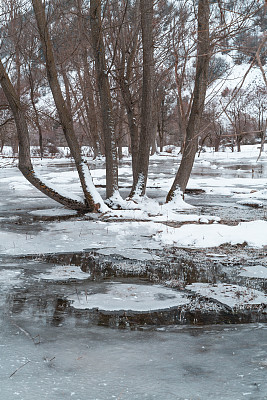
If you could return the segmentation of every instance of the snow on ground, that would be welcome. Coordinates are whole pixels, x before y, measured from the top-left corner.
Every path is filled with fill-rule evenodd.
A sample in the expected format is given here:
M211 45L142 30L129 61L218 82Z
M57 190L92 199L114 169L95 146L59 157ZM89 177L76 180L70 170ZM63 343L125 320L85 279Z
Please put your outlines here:
M195 283L186 286L186 289L196 293L201 296L213 299L227 305L232 308L240 308L245 307L251 305L259 305L267 303L267 295L260 291L237 285L224 284L220 283L215 285L208 283Z
M208 149L197 158L188 188L203 188L212 201L213 196L224 196L240 207L248 208L239 204L259 204L263 206L262 216L257 221L243 222L236 226L230 226L220 223L220 218L216 215L203 214L200 208L194 207L180 198L175 199L175 204L162 204L170 187L180 159L175 148L173 154L163 153L152 157L149 174L148 192L153 194L153 199L146 197L134 202L124 200L120 197L115 201L120 201L125 210L110 210L102 215L90 214L88 220L84 218L66 221L46 222L41 224L38 230L29 233L27 229L0 229L0 253L14 255L74 251L81 251L87 249L97 249L104 253L111 252L139 259L151 259L150 249L162 248L165 244L186 247L212 247L226 243L237 244L246 242L249 246L262 247L267 245L267 223L265 219L265 208L267 204L266 172L267 168L267 155L264 151L259 162L256 162L259 150L256 146L243 146L241 153L231 153L229 149L216 153ZM0 191L7 193L1 198L0 213L3 209L0 221L18 223L13 219L18 217L17 209L36 216L47 216L76 215L56 203L49 200L29 184L14 166L6 165L6 158L0 160L1 170ZM72 166L70 159L34 159L36 170L49 184L59 185L62 190L77 196L82 195L77 173ZM104 180L105 172L103 160L89 161L93 166L91 171L95 184L99 185ZM130 158L125 158L120 168L121 186L131 187L131 171ZM185 200L190 200L190 196L186 196ZM185 224L179 227L172 227L180 224ZM219 168L211 168L214 164Z
M48 253L77 252L92 249L98 249L99 252L108 249L110 254L119 254L138 259L152 259L147 249L159 248L160 246L152 241L151 238L155 230L153 222L128 222L108 223L96 220L92 221L74 220L49 223L44 223L44 230L34 233L22 232L12 232L0 231L0 252L3 254L14 255Z
M72 307L80 309L91 309L96 308L101 310L110 311L126 310L137 311L147 311L165 309L182 305L187 304L191 301L184 295L172 289L157 285L152 286L133 284L110 283L106 293L99 293L95 294L91 293L75 294L67 298L72 302Z
M216 247L226 243L233 244L231 245L247 243L249 246L256 247L262 247L267 245L267 221L258 221L244 222L240 223L236 226L229 226L221 224L203 225L184 225L179 228L164 227L163 230L155 235L155 239L164 245L173 245L179 247L200 247L198 248Z

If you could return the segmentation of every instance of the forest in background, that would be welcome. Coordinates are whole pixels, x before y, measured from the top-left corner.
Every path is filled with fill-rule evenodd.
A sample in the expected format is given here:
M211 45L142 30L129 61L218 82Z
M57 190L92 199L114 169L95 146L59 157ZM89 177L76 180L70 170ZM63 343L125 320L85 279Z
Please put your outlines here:
M132 157L133 185L130 196L145 194L149 155L169 144L179 146L183 155L181 164L167 199L171 201L176 190L184 192L190 175L196 152L204 146L212 146L216 151L223 146L240 149L241 144L264 142L266 123L266 7L263 1L244 1L201 0L197 1L139 0L106 1L94 0L43 1L1 0L1 58L0 79L3 88L0 92L0 150L6 145L11 145L15 155L20 148L20 169L29 178L29 171L33 171L29 151L30 144L36 146L36 155L56 154L59 146L70 146L70 154L74 158L89 209L94 209L96 202L84 175L80 146L90 146L95 157L103 154L106 158L106 194L109 199L117 192L118 161L122 156L122 148L127 146ZM40 185L35 179L34 185Z

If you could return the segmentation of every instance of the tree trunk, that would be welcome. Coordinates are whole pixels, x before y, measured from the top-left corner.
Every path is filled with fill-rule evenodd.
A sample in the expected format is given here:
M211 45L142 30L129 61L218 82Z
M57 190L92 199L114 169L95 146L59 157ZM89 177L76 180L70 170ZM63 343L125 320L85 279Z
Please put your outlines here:
M88 166L82 158L79 144L76 136L74 130L72 117L64 100L58 79L57 74L51 39L48 30L47 22L44 7L41 0L32 0L33 7L36 19L42 47L45 56L46 64L46 68L48 80L53 96L61 124L62 128L76 166L85 198L86 203L89 211L97 211L101 205L95 203L94 197L99 199L92 184L91 176L89 176L90 184L87 180L86 177Z
M17 130L17 134L19 145L19 169L28 181L39 190L46 195L56 201L62 204L68 208L80 211L88 211L87 205L67 197L63 196L45 184L35 173L31 162L30 151L30 143L27 122L20 102L19 97L9 79L9 78L1 61L0 62L0 80L2 88L8 101L14 117Z
M198 133L204 106L208 81L208 72L210 56L209 22L209 0L199 0L198 7L198 35L196 72L192 106L186 131L186 137L184 149L181 162L172 186L167 196L167 202L173 199L176 194L180 192L184 193L191 173L198 146Z
M29 76L30 92L30 96L32 105L35 115L35 122L38 130L39 142L40 154L41 160L43 157L43 139L42 130L39 118L38 111L35 104L34 97L34 84L31 67L29 64Z
M137 172L135 177L130 195L130 197L137 195L145 195L148 172L150 148L155 124L153 120L154 114L154 70L153 47L153 0L140 0L141 21L143 52L143 84L142 93L141 116L141 126Z
M91 135L93 139L95 149L94 154L95 152L95 158L101 154L101 141L95 106L94 94L94 90L90 76L88 63L87 56L87 50L85 49L82 56L83 60L83 65L85 85L84 102L85 100L86 106L86 112L89 124ZM87 105L88 101L88 107Z
M117 150L113 114L109 82L105 57L105 49L103 39L101 19L101 0L90 0L90 11L91 29L92 43L94 54L96 71L97 75L97 80L100 98L104 138L105 144L106 170L106 197L108 198L112 197L114 193L118 191L118 171Z
M132 169L133 173L133 181L137 181L137 168L138 164L139 144L139 135L138 126L136 122L136 115L135 117L133 102L131 92L127 81L126 83L123 76L120 80L120 84L122 95L124 102L126 110L129 130L131 142Z
M85 18L82 11L82 0L77 0L77 4L78 26L80 32L81 40L81 55L83 70L83 80L80 71L80 64L77 65L77 72L79 77L83 99L84 106L86 111L86 115L88 120L90 133L94 152L94 159L101 154L101 151L104 155L104 147L102 143L101 133L99 129L95 104L94 94L94 90L90 73L88 62L88 45L87 32L85 24Z

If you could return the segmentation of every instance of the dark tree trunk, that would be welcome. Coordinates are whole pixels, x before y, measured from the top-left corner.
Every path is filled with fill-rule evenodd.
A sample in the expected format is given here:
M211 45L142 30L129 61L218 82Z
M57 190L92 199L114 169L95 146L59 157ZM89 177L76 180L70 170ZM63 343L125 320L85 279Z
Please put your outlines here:
M83 80L80 71L80 65L77 65L77 72L79 77L83 99L86 115L89 125L89 129L95 158L101 154L104 154L104 147L101 140L102 140L98 122L94 96L94 90L90 73L88 62L88 47L87 28L85 25L85 18L83 14L82 7L82 0L77 0L77 5L78 25L80 33L81 39L81 56L83 71Z
M87 205L89 211L97 211L99 208L99 204L95 204L93 196L86 182L85 171L88 167L86 163L82 159L80 147L76 136L74 130L72 117L64 100L58 79L51 39L49 33L45 14L45 10L41 0L32 0L33 7L36 19L42 47L45 56L46 64L46 68L48 80L53 96L59 117L63 131L69 147L77 169Z
M109 82L105 57L105 49L103 39L101 19L101 0L90 0L90 11L91 29L92 43L94 54L96 71L101 107L103 131L105 144L106 170L106 197L109 198L118 190L118 170L117 151L113 113Z
M135 4L134 17L135 22L132 28L133 34L130 49L126 44L126 40L128 32L122 25L120 43L121 41L120 57L114 60L117 64L116 68L118 72L118 80L122 96L126 111L131 145L130 150L132 161L133 182L137 179L138 151L139 153L139 130L136 116L135 103L132 93L130 89L130 84L133 73L133 68L138 46L139 40L140 5L140 0L136 0Z
M137 168L137 172L134 178L133 185L130 196L139 195L143 196L145 194L148 172L150 150L155 124L153 120L154 114L154 70L153 47L153 0L140 0L141 22L142 35L143 53L143 84L142 93L141 116L141 127Z
M133 173L133 181L137 181L138 151L139 153L139 135L138 126L136 122L136 117L134 112L134 108L132 96L127 81L126 83L123 77L120 81L120 85L123 98L126 110L129 130L131 142L132 169Z
M38 111L35 104L34 97L34 83L32 75L31 66L29 66L29 76L30 92L30 96L32 105L35 115L35 122L38 130L39 142L40 154L42 160L43 157L43 139L42 130L39 118Z
M199 0L198 7L198 29L197 58L195 82L193 97L193 101L191 110L186 131L186 138L181 162L172 186L167 196L167 202L173 199L176 193L184 193L191 173L198 146L198 133L204 107L205 100L208 81L208 72L210 56L209 22L209 0Z

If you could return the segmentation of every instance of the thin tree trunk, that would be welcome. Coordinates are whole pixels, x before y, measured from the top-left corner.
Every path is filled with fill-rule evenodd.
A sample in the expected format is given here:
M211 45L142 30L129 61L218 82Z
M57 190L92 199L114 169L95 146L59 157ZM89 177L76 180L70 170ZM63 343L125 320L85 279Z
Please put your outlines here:
M106 197L108 198L112 197L114 193L118 191L118 171L117 150L113 114L109 82L105 57L105 49L103 39L101 20L101 0L90 0L90 11L91 27L92 43L94 54L96 71L101 107L103 131L105 144L106 170Z
M88 166L82 158L79 144L76 136L74 130L72 117L64 100L58 79L57 74L51 39L48 30L47 22L44 7L41 0L32 0L33 7L36 19L42 47L46 61L46 68L48 80L53 96L63 131L69 147L77 169L84 194L86 203L88 207L88 211L97 211L101 205L95 203L94 196L95 198L95 189L92 184L91 176L89 176L90 184L87 181L86 176L88 172Z
M131 147L132 165L133 177L133 181L137 181L138 177L137 172L139 148L139 135L138 126L136 122L136 119L134 111L133 101L129 86L125 80L123 76L120 80L120 84L122 96L125 105L127 116L129 130L131 141Z
M137 172L135 177L130 195L130 197L137 195L145 195L148 172L150 149L155 124L153 120L154 114L153 110L154 102L154 70L153 47L153 0L140 0L141 21L143 52L143 84L142 93L141 116L141 126Z
M95 148L95 156L100 155L101 151L101 141L98 123L94 97L94 90L92 82L89 71L87 56L87 51L85 48L82 56L83 62L84 75L85 83L85 92L84 94L86 104L88 102L88 106L86 105L86 111L90 129L93 139Z
M68 208L80 211L88 211L88 207L83 203L63 196L53 189L48 186L36 175L31 162L30 151L30 144L28 128L25 116L20 101L19 97L9 79L9 78L1 61L0 62L0 80L2 88L8 101L14 117L17 130L17 134L19 145L19 169L27 180L34 186L43 193L54 200L62 204Z
M129 52L126 63L126 46L125 42L128 32L123 26L120 33L121 37L121 47L119 59L121 63L117 62L117 69L119 72L119 79L118 79L126 111L131 144L132 171L133 175L133 181L137 181L137 173L139 146L139 131L136 117L134 101L130 88L130 83L133 72L133 66L137 50L139 39L139 34L140 0L136 0L134 13L135 19L134 25L132 29L134 33L133 36L131 50L127 47L127 52Z
M198 133L204 107L205 100L208 81L208 72L210 56L209 22L209 0L199 0L198 7L198 35L196 72L192 106L186 131L186 137L184 150L181 162L172 186L167 196L167 202L173 199L177 193L184 193L191 173L198 146Z
M39 119L38 111L35 104L34 97L34 84L32 75L31 66L29 66L29 76L30 92L30 96L32 105L35 115L35 122L38 130L39 142L40 152L41 160L43 157L43 138L41 125Z
M77 8L78 21L78 25L80 33L81 41L81 55L83 70L83 81L82 79L80 71L79 72L80 65L77 65L77 70L80 82L84 105L86 111L86 115L89 123L89 127L93 145L94 153L95 158L101 154L101 152L104 153L104 148L101 141L101 133L99 129L95 104L94 95L94 91L88 63L88 45L87 32L85 24L85 21L82 10L82 0L77 0L76 6Z

